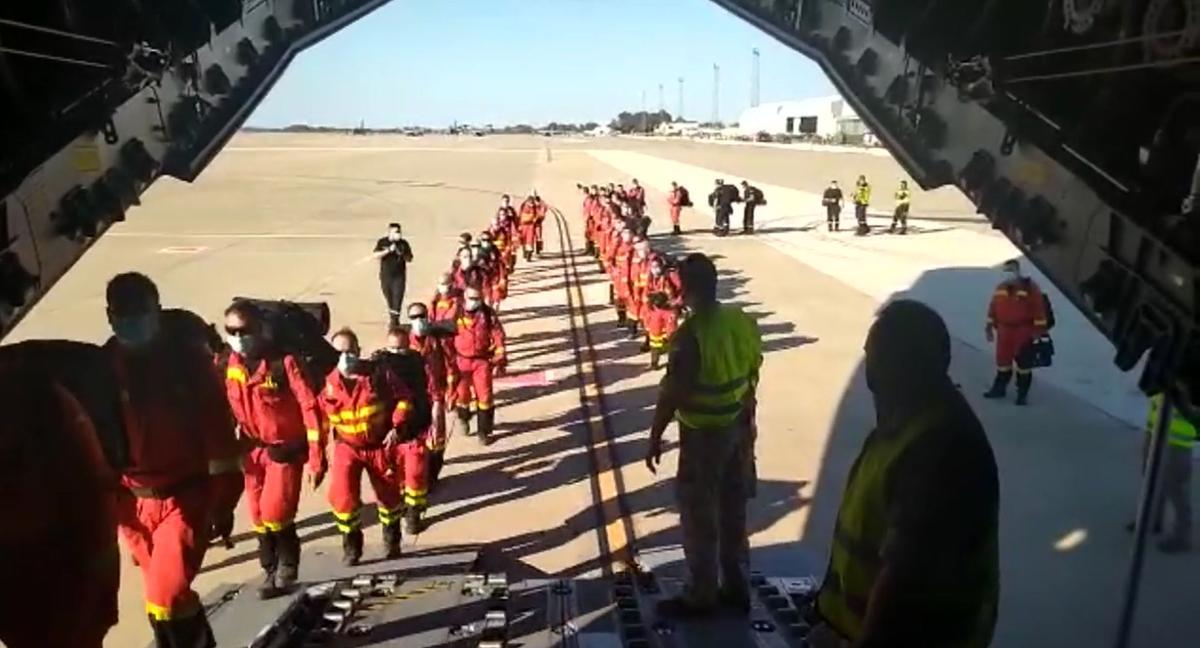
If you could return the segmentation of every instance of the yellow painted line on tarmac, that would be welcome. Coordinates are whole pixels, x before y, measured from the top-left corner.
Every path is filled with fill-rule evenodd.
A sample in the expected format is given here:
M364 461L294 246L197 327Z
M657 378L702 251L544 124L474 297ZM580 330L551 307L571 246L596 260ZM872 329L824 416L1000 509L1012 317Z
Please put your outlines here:
M602 569L607 572L638 571L632 526L622 498L623 489L618 476L614 447L603 421L603 393L599 380L596 355L588 330L584 298L575 253L566 220L558 210L552 208L560 234L564 276L568 294L568 302L576 354L576 363L581 383L581 398L586 414L585 422L588 428L588 444L593 466L595 496L599 504L602 528Z

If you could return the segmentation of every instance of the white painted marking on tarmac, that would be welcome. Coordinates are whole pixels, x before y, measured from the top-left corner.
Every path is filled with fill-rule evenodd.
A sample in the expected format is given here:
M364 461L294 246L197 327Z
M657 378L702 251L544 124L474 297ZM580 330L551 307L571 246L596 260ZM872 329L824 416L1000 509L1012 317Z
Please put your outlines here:
M200 253L209 249L205 246L170 246L158 250L157 253L162 254L195 254Z
M275 147L225 147L223 151L242 152L272 152L277 151L300 152L338 152L342 151L365 152L451 152L474 153L486 152L509 153L540 153L543 149L533 148L497 148L475 147L436 147L432 146L418 147L361 147L349 146L345 147L289 146L279 146Z

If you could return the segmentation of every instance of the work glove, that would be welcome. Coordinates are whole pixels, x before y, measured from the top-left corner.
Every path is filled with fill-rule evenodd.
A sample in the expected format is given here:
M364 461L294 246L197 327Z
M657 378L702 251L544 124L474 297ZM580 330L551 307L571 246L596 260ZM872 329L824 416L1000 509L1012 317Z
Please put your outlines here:
M506 364L503 360L493 365L493 372L494 376L498 377L502 377L506 375Z

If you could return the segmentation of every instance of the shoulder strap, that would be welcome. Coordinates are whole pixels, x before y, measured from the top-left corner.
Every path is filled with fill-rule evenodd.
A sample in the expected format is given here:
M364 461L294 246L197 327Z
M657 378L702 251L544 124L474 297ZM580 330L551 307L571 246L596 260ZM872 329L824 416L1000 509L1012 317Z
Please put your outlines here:
M268 370L268 374L271 380L280 388L286 389L289 388L289 383L288 374L283 356L267 359Z

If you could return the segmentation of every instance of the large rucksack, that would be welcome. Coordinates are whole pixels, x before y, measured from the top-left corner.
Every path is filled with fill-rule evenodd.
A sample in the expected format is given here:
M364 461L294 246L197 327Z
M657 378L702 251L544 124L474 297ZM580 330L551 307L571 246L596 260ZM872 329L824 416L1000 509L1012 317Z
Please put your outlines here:
M678 186L679 192L680 207L692 207L693 205L692 201L691 201L689 192L686 187Z
M291 355L295 357L312 391L317 394L322 388L326 377L337 365L339 355L325 338L330 328L330 313L328 305L323 302L294 302L283 300L263 300L238 297L234 300L248 302L258 309L266 326L270 331L274 348L280 356ZM282 368L282 361L276 361L270 365L273 381L286 383L286 373Z
M389 372L403 383L411 393L413 402L409 411L407 421L406 440L413 438L428 429L432 423L432 404L428 389L425 360L421 354L414 351L395 353L380 349L370 358L373 364L372 379L378 385L386 384L386 377L381 372Z

